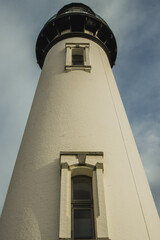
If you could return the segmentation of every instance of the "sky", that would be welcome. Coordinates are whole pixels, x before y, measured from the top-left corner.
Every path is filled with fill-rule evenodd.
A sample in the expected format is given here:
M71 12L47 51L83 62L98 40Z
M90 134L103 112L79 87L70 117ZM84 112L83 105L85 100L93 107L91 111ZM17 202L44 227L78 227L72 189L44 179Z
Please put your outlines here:
M118 55L113 71L120 93L138 148L158 211L160 216L160 103L160 13L160 0L155 0L85 0L81 2L89 6L108 23L114 34L117 41L118 49ZM64 0L22 0L8 0L6 1L0 0L0 62L1 60L0 69L0 213L2 209L14 166L31 106L41 70L37 64L35 54L35 46L38 35L45 23L62 7L72 1Z

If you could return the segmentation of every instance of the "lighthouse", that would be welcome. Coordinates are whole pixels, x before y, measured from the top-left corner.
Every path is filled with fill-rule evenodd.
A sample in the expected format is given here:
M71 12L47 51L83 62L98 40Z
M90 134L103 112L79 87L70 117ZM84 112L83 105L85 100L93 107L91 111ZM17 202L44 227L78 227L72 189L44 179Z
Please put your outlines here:
M36 45L36 55L38 64L42 70L16 162L2 214L0 226L0 240L7 240L60 240L81 239L114 240L160 240L160 224L158 215L135 142L111 68L115 65L117 53L117 44L113 33L106 22L99 16L94 13L90 7L80 3L72 3L65 6L44 25L38 37Z

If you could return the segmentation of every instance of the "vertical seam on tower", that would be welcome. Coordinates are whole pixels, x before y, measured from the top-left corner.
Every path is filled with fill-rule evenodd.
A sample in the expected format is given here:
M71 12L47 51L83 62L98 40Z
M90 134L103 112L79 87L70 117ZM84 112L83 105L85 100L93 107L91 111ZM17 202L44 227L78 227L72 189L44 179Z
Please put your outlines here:
M119 118L118 119L118 115L116 107L113 96L111 90L110 85L108 80L108 76L107 75L105 66L103 62L103 59L101 54L100 49L98 49L100 54L101 59L104 69L107 81L109 88L109 89L111 96L113 104L115 110L116 116L118 120L118 123L122 137L124 144L127 156L127 157L129 164L131 172L133 179L133 180L137 194L139 202L143 217L145 225L149 240L150 240L150 236L146 221L143 209L140 198L137 187L134 175L132 168L131 162L130 161L129 156L126 145L122 130Z

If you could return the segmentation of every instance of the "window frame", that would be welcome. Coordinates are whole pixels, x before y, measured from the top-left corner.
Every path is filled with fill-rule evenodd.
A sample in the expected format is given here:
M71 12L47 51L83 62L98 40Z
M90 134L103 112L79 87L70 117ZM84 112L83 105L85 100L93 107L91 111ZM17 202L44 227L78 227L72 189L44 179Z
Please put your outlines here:
M76 208L72 209L71 216L72 214L71 218L72 218L71 226L72 224L71 233L71 239L81 240L84 239L90 240L89 239L91 240L95 239L95 233L94 229L95 231L94 216L94 212L93 208L88 208L90 207L86 208L88 207L84 208L80 208L76 207L78 208L74 207ZM82 238L74 238L74 220L73 222L74 216L73 217L74 213L74 210L76 210L77 208L78 210L81 209L87 209L91 210L91 214L92 214L91 218L92 230L92 236L94 237L90 238L86 238L88 237Z
M83 70L89 72L91 71L91 67L89 57L89 50L90 46L89 43L66 43L65 47L66 51L66 58L65 71L68 72L74 70ZM83 64L73 64L72 58L73 56L73 50L75 50L76 49L81 49L83 54Z
M92 177L93 197L94 221L95 235L95 239L105 240L109 240L107 224L106 210L104 190L103 181L103 152L60 152L61 179L60 200L60 211L59 234L59 239L64 239L68 240L72 239L71 230L71 223L72 225L71 218L71 177L79 175L84 175Z
M94 217L94 213L93 196L93 190L92 181L92 177L91 177L84 175L76 175L71 178L71 238L74 239L78 240L79 239L95 239L95 230ZM74 210L76 210L77 209L89 209L91 212L91 219L92 233L92 237L90 238L84 237L86 238L75 238L74 229L75 218L74 217ZM81 199L77 200L77 199L75 200L73 196L74 196L74 179L77 178L83 178L81 177L90 179L91 195L91 199L89 200L85 200Z

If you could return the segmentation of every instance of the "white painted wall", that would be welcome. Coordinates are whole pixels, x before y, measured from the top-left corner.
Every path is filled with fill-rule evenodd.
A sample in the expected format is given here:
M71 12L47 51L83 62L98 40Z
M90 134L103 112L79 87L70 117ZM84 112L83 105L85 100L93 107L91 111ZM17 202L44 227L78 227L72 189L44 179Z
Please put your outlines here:
M1 234L0 239L5 240L36 240L57 240L59 229L59 216L60 174L59 157L60 151L104 151L104 185L109 236L111 240L156 240L160 239L160 228L159 219L150 191L141 162L130 128L110 66L105 53L100 46L88 39L76 38L70 38L57 43L49 52L46 58L37 89L28 121L18 156L2 215L1 224ZM92 68L91 73L80 70L65 72L65 42L72 43L78 42L90 43L90 61Z

